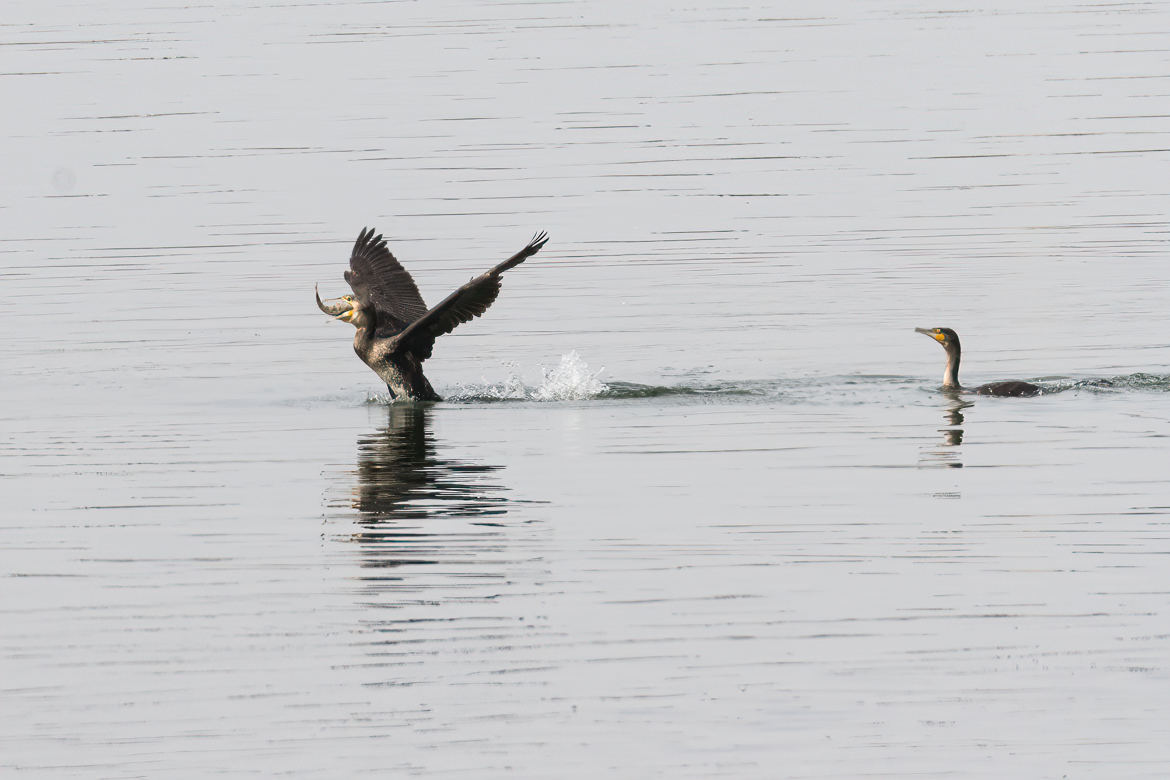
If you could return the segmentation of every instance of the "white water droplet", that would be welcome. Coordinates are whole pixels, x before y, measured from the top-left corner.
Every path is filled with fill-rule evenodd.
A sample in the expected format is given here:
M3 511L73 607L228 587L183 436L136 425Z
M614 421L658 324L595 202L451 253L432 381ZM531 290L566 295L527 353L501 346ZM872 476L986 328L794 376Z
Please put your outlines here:
M593 372L574 349L569 353L562 355L560 364L552 370L542 368L543 382L531 395L534 400L548 401L559 400L583 400L593 398L606 390L606 386L598 377L604 369Z

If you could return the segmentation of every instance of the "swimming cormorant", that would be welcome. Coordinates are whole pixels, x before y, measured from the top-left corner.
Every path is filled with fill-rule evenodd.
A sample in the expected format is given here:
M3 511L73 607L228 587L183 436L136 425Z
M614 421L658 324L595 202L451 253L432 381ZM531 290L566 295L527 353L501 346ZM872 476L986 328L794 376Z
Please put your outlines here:
M916 332L930 336L944 347L947 357L947 364L944 374L943 389L956 391L963 390L958 380L958 373L961 357L961 345L957 332L948 328L915 328ZM1030 397L1042 393L1042 387L1023 381L1003 381L981 385L973 389L976 394L1004 397Z
M501 275L540 250L549 238L541 231L519 252L488 271L473 278L428 311L411 276L390 252L383 237L368 229L361 232L351 253L350 268L343 276L355 293L323 302L315 290L317 304L323 312L355 326L354 351L386 384L392 398L425 401L441 400L423 374L422 363L431 356L435 339L485 312L498 296L501 286Z

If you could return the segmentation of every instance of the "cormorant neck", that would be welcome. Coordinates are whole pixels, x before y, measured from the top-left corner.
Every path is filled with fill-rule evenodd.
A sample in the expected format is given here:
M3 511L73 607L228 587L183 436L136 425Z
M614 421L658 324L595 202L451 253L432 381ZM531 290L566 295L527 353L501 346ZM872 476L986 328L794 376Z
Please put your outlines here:
M961 357L961 349L956 343L953 347L946 350L947 358L947 364L944 372L943 387L958 389L961 387L958 380L958 374Z
M361 355L370 349L372 345L373 328L360 325L355 329L354 342L354 349Z

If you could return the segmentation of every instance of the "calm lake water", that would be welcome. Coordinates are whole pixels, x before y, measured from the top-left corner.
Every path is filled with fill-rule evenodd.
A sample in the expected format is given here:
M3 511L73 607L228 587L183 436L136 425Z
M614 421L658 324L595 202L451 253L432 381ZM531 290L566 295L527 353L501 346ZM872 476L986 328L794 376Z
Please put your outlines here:
M0 254L0 774L34 778L285 777L1165 778L1170 767L1170 7L1155 3L716 3L680 6L615 2L14 3L0 21L0 100L4 106ZM552 242L508 277L492 311L439 341L427 371L445 403L396 406L351 349L352 329L317 312L311 290L340 296L349 246L363 226L377 226L431 303L547 229ZM1047 391L1033 400L942 395L943 353L913 327L951 326L963 335L965 380L1031 379Z

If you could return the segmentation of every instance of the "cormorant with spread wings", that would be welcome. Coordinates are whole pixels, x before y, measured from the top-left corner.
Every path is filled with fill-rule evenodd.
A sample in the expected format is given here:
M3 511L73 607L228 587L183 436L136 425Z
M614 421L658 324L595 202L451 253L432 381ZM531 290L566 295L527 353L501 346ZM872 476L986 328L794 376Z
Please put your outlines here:
M385 382L392 397L420 401L441 401L422 371L422 363L431 356L435 339L453 330L459 325L483 314L495 300L501 288L501 275L540 250L548 240L546 232L540 232L519 252L486 272L475 277L428 310L411 276L390 252L383 237L372 229L365 229L359 235L350 257L350 269L343 275L355 294L324 301L316 294L317 305L323 312L355 326L354 349L358 356Z

